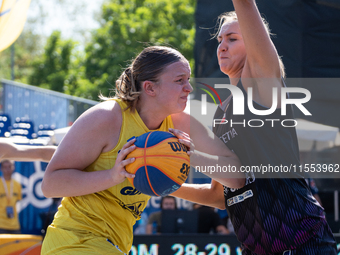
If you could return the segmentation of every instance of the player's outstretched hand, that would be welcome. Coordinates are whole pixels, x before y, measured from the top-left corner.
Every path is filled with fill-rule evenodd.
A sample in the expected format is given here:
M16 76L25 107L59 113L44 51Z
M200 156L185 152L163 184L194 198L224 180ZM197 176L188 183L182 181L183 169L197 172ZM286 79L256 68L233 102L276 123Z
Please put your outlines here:
M136 141L136 137L127 142L118 153L116 161L114 166L111 170L111 175L113 180L115 181L116 185L123 182L126 178L133 178L136 176L133 174L128 173L125 169L125 166L134 162L136 158L133 158L125 159L128 154L133 151L136 147L133 143Z
M190 156L194 151L194 144L192 140L188 134L180 130L176 129L169 128L169 132L173 133L179 140L179 142L185 145L188 149L187 154Z

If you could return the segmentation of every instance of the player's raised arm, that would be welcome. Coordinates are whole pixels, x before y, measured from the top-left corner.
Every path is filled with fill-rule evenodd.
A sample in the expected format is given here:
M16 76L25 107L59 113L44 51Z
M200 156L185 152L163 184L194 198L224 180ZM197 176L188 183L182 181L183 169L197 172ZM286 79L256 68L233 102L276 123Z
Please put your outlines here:
M280 88L282 85L281 78L284 74L283 64L278 55L275 47L270 38L270 31L266 21L261 17L254 0L233 0L236 13L231 12L220 15L220 28L217 37L219 44L217 51L218 60L222 72L228 75L233 85L236 85L241 77L243 87L247 90L250 86L253 90L253 100L267 107L272 107L272 87ZM278 97L278 105L280 105L280 97Z
M281 78L278 54L272 41L271 41L269 32L258 10L254 0L233 0L234 7L236 12L240 28L243 38L247 54L247 58L245 66L248 70L244 70L244 72L250 71L251 77L260 77L269 78L274 77Z
M0 159L8 159L18 161L42 161L49 162L51 158L57 147L55 146L39 146L21 145L17 145L11 142L6 139L0 139Z

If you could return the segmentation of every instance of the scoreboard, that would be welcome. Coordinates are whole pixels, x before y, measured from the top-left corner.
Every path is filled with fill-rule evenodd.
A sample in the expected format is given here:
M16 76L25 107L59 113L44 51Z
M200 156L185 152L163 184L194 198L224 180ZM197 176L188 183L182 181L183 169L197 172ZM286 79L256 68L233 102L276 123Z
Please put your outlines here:
M242 255L240 244L235 235L220 235L216 234L212 235L204 234L163 234L159 235L138 235L134 236L134 240L132 248L129 255ZM340 255L340 234L335 234L338 250L338 255Z

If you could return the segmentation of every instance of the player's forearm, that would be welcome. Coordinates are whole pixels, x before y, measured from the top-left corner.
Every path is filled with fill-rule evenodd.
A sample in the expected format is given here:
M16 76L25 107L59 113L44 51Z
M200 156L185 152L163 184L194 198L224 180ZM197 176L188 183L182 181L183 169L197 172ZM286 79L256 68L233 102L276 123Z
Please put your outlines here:
M190 162L191 166L195 168L196 170L221 183L222 184L227 186L231 188L240 188L244 186L245 180L245 175L240 171L241 163L236 155L228 156L215 156L204 153L198 151L194 151L190 158Z
M17 149L18 150L17 155L17 159L15 160L30 161L40 161L49 162L51 159L57 147L55 146L18 146Z
M48 162L51 158L57 147L55 146L39 146L21 145L17 145L13 143L9 142L5 142L1 141L0 144L0 157L4 159L9 159L19 161L43 161Z
M214 189L211 184L190 184L184 183L178 190L171 194L173 196L196 203L213 207L221 209L225 209L224 197L223 193L223 189Z
M263 77L266 78L273 78L274 83L271 87L275 85L281 88L281 83L276 80L281 78L279 57L277 51L270 37L270 33L266 27L255 2L255 0L233 0L233 4L236 12L246 50L247 56L247 61L252 74L259 78ZM266 83L266 89L273 82L267 82L257 80L255 84L262 83ZM264 105L268 107L268 103L271 106L267 101ZM262 104L264 102L258 102Z
M102 191L111 187L117 184L115 180L111 176L110 170L106 170L91 172L85 172L80 170L74 169L61 169L50 172L46 171L42 184L41 188L45 197L68 197L85 195Z
M53 155L57 148L56 146L45 146L44 149L41 150L41 161L49 162L51 159Z

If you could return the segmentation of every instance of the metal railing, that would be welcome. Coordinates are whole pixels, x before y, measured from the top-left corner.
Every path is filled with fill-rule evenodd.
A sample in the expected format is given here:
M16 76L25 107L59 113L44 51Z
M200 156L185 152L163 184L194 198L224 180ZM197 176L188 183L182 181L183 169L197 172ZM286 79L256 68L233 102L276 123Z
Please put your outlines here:
M11 118L12 125L14 123L16 118L27 118L34 122L36 132L39 125L53 125L57 128L62 128L70 125L87 109L98 103L98 102L73 96L29 85L2 79L1 78L0 102L1 112L8 114Z

